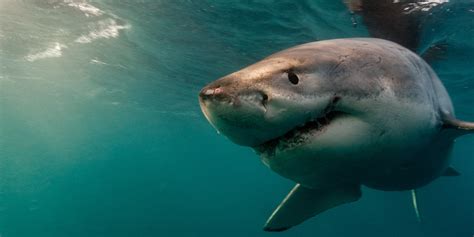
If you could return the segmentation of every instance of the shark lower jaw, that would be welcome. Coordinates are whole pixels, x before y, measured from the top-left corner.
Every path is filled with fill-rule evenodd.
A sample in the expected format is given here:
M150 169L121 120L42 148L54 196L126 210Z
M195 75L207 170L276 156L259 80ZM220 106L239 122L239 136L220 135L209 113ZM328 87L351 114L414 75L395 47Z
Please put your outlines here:
M277 151L283 151L296 148L308 143L311 139L322 134L330 125L333 120L340 117L345 115L345 112L335 111L330 111L318 117L311 119L300 125L295 127L284 134L282 136L276 137L272 139L253 147L259 155L264 155L267 157L273 157Z

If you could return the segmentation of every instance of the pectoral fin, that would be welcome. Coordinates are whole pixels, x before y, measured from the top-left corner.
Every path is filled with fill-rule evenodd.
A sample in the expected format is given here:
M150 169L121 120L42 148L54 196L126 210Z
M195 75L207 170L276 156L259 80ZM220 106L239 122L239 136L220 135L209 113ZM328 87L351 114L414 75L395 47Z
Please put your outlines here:
M443 176L447 176L451 177L458 176L461 174L453 168L452 167L448 167L443 174Z
M418 205L417 198L417 194L415 189L413 189L411 190L412 198L412 204L417 218L418 222L421 222L422 221L421 216Z
M342 204L357 201L361 196L360 185L350 185L325 189L310 189L297 184L279 205L267 221L264 227L264 231L283 231L288 229L293 226L297 225L310 218L324 211Z

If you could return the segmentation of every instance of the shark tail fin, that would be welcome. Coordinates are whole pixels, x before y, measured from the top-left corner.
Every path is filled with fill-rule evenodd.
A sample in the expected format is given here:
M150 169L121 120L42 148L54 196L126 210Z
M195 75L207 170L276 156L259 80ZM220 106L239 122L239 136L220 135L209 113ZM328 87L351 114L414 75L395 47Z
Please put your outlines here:
M413 189L411 190L412 202L413 206L418 222L422 223L421 222L422 220L421 217L420 212L418 206L417 197L417 193L415 189Z

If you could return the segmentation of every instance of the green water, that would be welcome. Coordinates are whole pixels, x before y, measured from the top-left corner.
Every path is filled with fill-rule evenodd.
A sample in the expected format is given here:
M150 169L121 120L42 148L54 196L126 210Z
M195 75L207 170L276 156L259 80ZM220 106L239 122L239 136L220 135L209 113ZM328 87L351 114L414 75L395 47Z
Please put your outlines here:
M0 236L331 236L384 236L471 237L474 233L474 136L467 136L457 141L452 165L463 174L459 177L440 179L419 191L420 208L424 216L423 224L417 223L411 204L409 192L383 192L367 189L359 202L328 211L296 228L280 234L262 232L262 224L294 184L269 170L250 149L237 146L215 132L201 114L196 95L205 84L256 61L273 52L301 43L330 38L367 36L367 29L361 24L354 29L349 13L341 2L320 0L284 1L173 1L144 1L0 0ZM474 63L474 6L468 1L455 1L432 13L423 26L421 47L443 40L449 44L449 51L432 64L450 92L459 118L474 121Z

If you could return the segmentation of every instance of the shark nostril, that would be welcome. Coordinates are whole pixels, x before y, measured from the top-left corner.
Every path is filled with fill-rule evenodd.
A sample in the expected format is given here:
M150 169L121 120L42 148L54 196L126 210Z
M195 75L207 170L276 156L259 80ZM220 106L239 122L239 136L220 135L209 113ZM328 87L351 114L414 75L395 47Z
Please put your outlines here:
M268 99L268 95L262 92L262 103L263 107L267 108L266 107L267 103L269 98Z
M262 102L265 103L268 101L268 95L264 93L262 93Z

